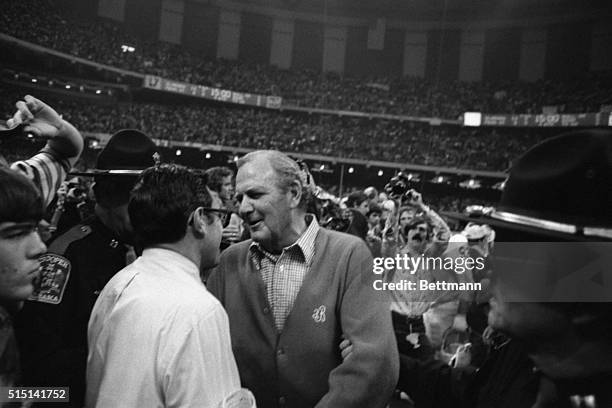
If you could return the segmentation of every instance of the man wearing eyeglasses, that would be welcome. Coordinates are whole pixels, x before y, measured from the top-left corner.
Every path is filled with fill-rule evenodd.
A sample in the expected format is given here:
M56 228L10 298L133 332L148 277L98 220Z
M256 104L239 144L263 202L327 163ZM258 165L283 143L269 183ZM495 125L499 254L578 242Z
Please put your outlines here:
M217 407L222 400L240 388L240 380L232 352L227 314L217 299L209 293L200 279L200 271L215 266L219 260L219 247L226 210L220 209L221 202L212 199L202 178L194 171L178 165L160 165L145 170L132 192L128 210L136 236L144 249L142 256L114 276L104 288L94 307L88 328L87 407Z
M87 325L93 305L104 286L115 274L135 258L133 233L127 209L130 191L134 186L139 174L145 169L155 164L158 150L154 142L145 134L135 129L124 129L115 133L98 156L95 169L79 174L94 177L93 191L96 199L95 214L52 240L48 246L48 252L42 257L41 284L27 301L15 320L15 328L22 359L22 380L25 385L43 387L58 386L70 386L70 401L61 406L82 408L84 402L87 349Z
M219 267L207 282L210 291L218 297L225 307L229 316L233 348L243 384L254 393L259 407L373 408L386 406L396 384L398 372L398 356L386 301L377 298L371 287L373 261L365 242L357 237L320 228L315 217L305 212L313 191L310 174L289 157L277 151L255 151L238 160L236 187L241 216L250 229L251 239L231 246L223 252ZM343 361L339 348L343 336L353 342L353 354Z

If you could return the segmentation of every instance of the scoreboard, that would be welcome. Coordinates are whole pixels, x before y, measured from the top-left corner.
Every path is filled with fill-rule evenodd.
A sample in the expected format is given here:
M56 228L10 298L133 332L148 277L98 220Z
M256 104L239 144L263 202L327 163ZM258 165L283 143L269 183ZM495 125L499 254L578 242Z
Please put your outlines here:
M167 79L151 75L146 75L143 82L144 88L190 96L216 101L275 109L280 109L282 102L282 98L278 96L273 96L239 92L206 86L186 83Z
M462 121L463 125L475 127L481 126L486 127L528 127L532 128L537 127L607 127L612 126L612 112L553 114L489 114L477 112L466 112L463 116Z

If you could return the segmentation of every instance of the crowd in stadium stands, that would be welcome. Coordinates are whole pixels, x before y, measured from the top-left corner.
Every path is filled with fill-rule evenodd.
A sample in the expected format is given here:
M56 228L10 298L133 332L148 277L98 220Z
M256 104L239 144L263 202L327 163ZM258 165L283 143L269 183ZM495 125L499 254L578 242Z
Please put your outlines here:
M0 31L19 38L93 61L139 72L153 74L172 79L238 91L280 96L300 106L456 119L464 111L478 111L496 113L542 113L542 106L557 105L560 112L585 112L598 111L602 105L612 102L609 91L612 87L612 75L608 73L594 74L568 82L542 81L533 84L517 83L475 83L457 82L441 84L419 78L351 78L310 71L288 71L266 66L203 58L187 51L179 46L161 42L145 42L125 34L118 23L100 20L96 22L74 21L56 9L49 0L24 0L6 3L0 18ZM123 52L120 47L125 44L134 46L135 52Z
M501 131L466 128L455 126L432 126L420 123L343 117L332 115L314 115L212 105L178 105L144 104L138 103L106 105L89 104L88 109L82 109L82 103L63 99L49 101L68 120L83 131L110 133L121 128L137 128L156 138L259 149L275 149L287 152L310 153L331 156L468 169L501 171L506 170L512 160L538 141L542 139L542 135L532 132ZM13 111L12 102L23 94L14 93L2 100L2 111L5 116Z

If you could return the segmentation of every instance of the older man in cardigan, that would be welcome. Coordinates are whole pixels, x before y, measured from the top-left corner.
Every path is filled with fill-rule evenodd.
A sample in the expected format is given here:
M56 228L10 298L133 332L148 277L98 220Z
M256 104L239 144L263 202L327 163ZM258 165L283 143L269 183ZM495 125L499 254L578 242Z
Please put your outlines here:
M238 161L236 189L241 215L249 227L252 239L232 246L223 253L220 264L207 283L210 291L218 297L229 315L233 350L243 386L253 391L259 407L301 407L365 408L384 407L393 393L398 377L398 355L386 301L379 299L372 289L372 258L364 242L353 236L320 228L315 217L305 211L312 192L309 173L287 156L275 151L258 151L248 154ZM338 345L345 337L353 343L353 352L343 361Z

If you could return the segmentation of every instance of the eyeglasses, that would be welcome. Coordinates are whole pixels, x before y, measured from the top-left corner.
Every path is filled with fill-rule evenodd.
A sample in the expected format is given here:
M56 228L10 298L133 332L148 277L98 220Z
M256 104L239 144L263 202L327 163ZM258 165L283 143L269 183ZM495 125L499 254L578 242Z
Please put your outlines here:
M217 208L205 207L200 207L203 211L208 212L216 213L220 220L223 227L225 228L229 224L231 212L230 210Z

